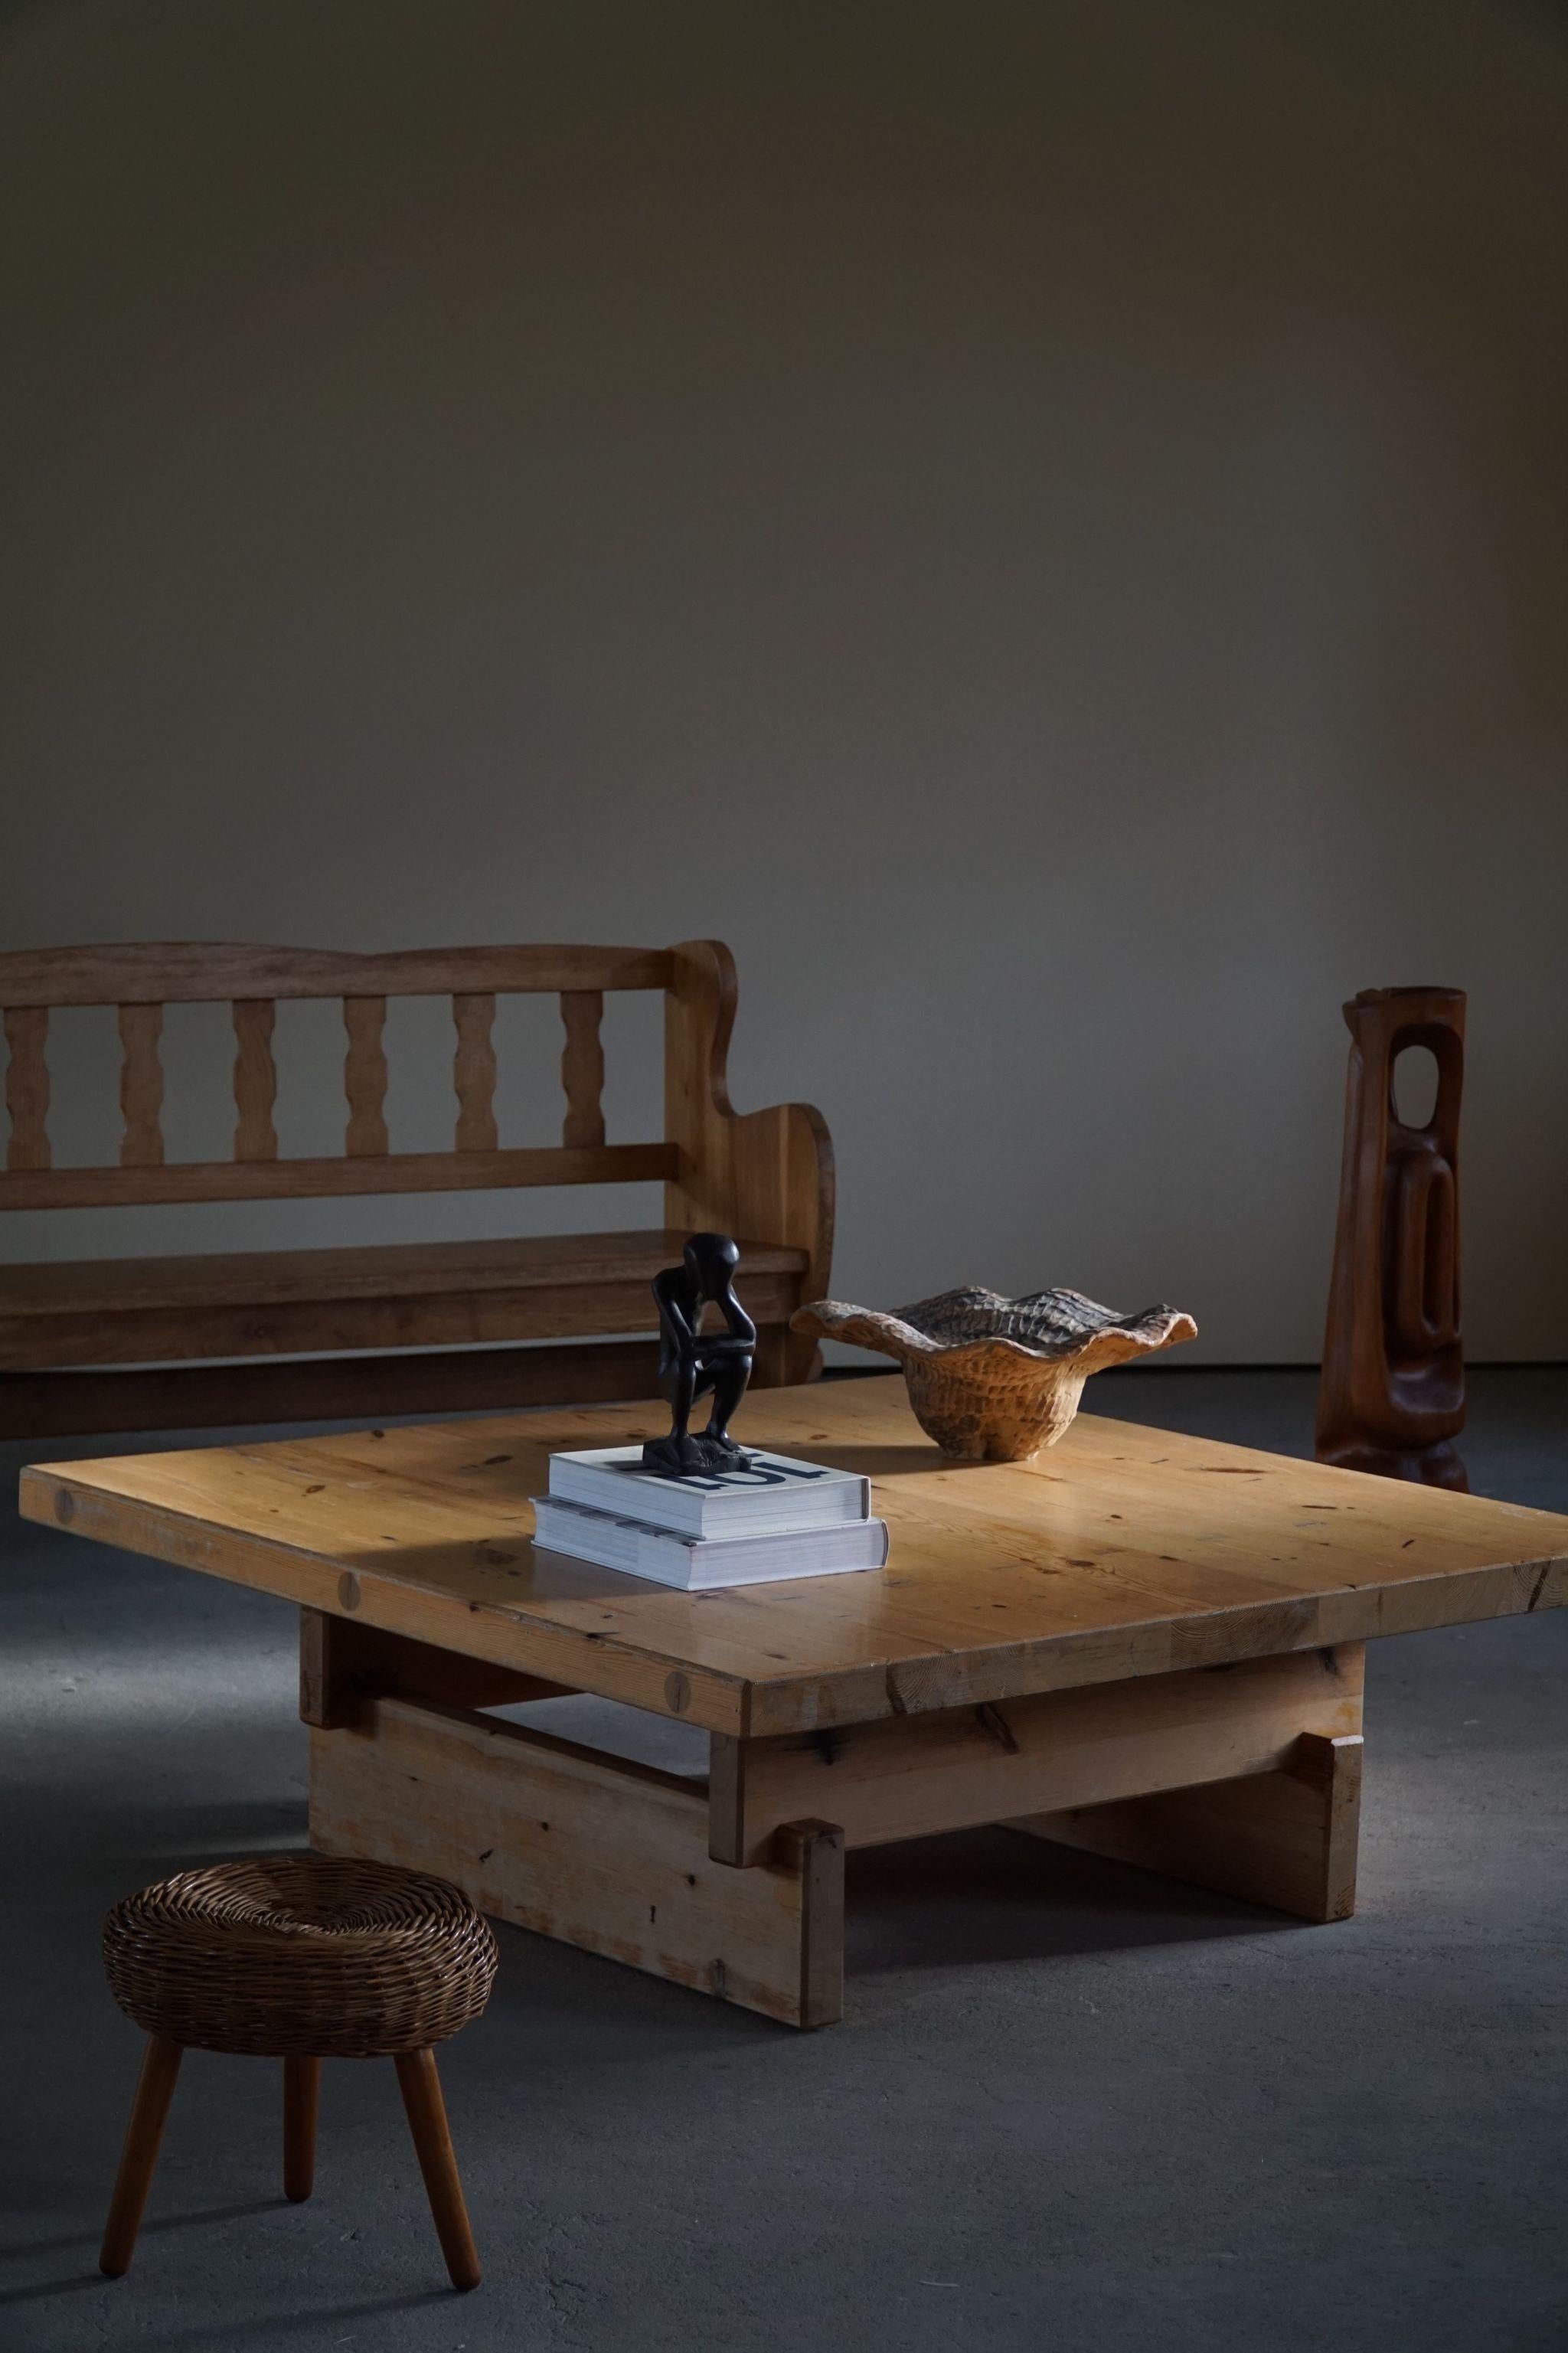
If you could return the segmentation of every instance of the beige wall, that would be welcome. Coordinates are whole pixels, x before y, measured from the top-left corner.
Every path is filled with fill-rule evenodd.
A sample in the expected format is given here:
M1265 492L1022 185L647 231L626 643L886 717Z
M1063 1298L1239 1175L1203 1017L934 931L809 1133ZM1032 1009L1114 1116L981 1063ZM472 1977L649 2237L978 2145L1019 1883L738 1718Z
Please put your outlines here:
M1191 1307L1213 1361L1316 1355L1336 1186L1346 994L1410 978L1472 992L1466 1183L1471 1352L1563 1354L1568 960L1564 955L1568 36L1547 6L954 0L944 5L626 5L626 0L37 0L6 16L0 94L5 365L0 940L231 935L362 946L499 938L731 939L742 969L737 1100L814 1095L839 1144L841 1293L887 1302L964 1278ZM516 1201L32 1220L11 1253L509 1227ZM300 1018L285 1141L332 1135L334 1042ZM56 1049L67 1127L95 1149L86 1094L114 1086L110 1042L81 1016ZM414 1026L395 1109L405 1143L441 1130L446 1036ZM223 1143L221 1037L174 1024L170 1059L215 1082L186 1141ZM508 1103L515 1134L556 1116L521 1074ZM644 1112L633 1080L614 1099L625 1134Z

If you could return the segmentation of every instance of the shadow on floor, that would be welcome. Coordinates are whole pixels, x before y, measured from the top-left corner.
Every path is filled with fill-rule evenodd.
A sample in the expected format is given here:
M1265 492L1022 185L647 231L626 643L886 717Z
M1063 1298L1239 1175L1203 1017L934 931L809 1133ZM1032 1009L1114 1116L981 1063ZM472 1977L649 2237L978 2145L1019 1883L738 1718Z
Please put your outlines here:
M1300 1928L1292 1917L999 1828L951 1834L852 1853L847 1859L847 1972L851 1976L1109 1953Z

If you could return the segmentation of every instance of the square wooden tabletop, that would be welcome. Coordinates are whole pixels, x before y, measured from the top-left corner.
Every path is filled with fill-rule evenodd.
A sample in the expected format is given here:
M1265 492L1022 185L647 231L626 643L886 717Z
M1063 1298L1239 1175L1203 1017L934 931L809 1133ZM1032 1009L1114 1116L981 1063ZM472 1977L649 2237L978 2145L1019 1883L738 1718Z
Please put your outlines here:
M1081 1414L1059 1446L1022 1465L955 1466L920 1433L897 1378L871 1377L750 1394L735 1424L742 1440L868 1473L892 1539L886 1569L693 1595L532 1549L530 1497L545 1490L551 1451L640 1440L668 1424L657 1405L552 1410L344 1435L37 1466L23 1473L22 1510L33 1519L734 1736L785 1733L1195 1667L1568 1604L1568 1518Z

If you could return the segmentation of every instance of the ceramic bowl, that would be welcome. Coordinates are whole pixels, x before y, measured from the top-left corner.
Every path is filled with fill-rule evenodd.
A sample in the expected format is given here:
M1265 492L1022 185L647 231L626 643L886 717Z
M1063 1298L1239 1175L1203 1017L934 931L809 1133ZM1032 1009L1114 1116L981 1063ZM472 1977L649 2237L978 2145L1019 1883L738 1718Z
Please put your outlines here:
M1011 1299L977 1286L950 1291L888 1314L827 1299L800 1308L791 1319L795 1331L846 1342L893 1356L903 1367L911 1407L921 1426L947 1455L963 1461L1020 1461L1059 1441L1076 1415L1087 1377L1110 1366L1196 1336L1193 1318L1164 1304L1124 1317L1071 1290L1056 1289Z

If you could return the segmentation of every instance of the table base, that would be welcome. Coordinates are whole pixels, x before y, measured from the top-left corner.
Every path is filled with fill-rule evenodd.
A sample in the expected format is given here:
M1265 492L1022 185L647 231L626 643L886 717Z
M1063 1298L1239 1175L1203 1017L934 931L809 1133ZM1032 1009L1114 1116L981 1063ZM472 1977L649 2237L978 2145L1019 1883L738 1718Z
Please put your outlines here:
M310 1841L318 1850L426 1868L456 1883L489 1914L805 2029L835 2022L842 2015L845 1850L989 1822L1106 1855L1318 1921L1346 1918L1353 1907L1360 1786L1363 1649L1356 1643L765 1739L712 1736L710 1778L682 1778L481 1712L563 1688L309 1609L302 1613L301 1712L311 1725Z

